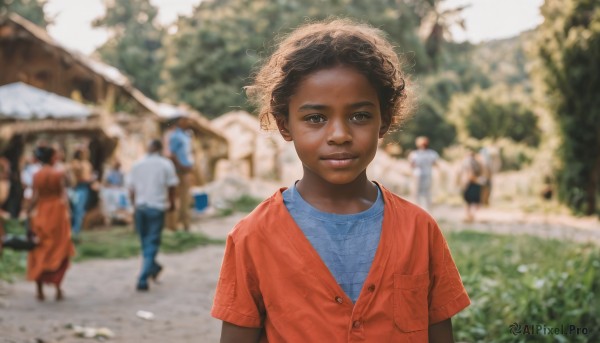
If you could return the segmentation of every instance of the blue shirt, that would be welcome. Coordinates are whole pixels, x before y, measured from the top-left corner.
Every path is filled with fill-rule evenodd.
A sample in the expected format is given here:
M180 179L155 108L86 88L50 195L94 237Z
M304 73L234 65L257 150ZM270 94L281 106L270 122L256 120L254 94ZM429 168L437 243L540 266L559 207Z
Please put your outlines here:
M315 208L305 201L298 192L294 185L283 192L284 203L296 223L315 249L338 283L352 301L356 302L366 278L369 272L379 243L383 220L384 204L379 187L376 201L368 210L353 214L336 214L323 212Z
M185 167L192 167L194 163L192 152L192 145L191 136L182 129L178 127L172 133L169 138L169 147L171 154L175 156L180 164Z
M124 176L122 172L114 169L109 171L107 175L105 180L109 185L116 186L120 187L124 185Z

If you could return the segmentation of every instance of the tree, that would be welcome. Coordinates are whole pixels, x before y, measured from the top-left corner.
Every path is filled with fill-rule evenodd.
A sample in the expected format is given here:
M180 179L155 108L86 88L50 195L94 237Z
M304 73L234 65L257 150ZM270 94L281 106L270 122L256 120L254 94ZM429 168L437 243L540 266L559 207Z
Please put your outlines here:
M44 6L46 5L46 0L0 0L0 15L12 12L16 13L32 22L41 27L46 28L50 21L46 18L44 10Z
M545 19L538 31L537 50L542 66L541 72L544 80L548 106L557 121L563 143L557 154L562 163L557 173L558 197L575 211L588 214L598 213L597 198L600 193L600 95L600 24L600 0L546 0L541 9Z
M454 95L463 91L460 78L455 72L449 71L448 72L433 74L424 78L422 82L417 86L418 92L416 107L415 112L401 128L400 130L390 132L385 138L385 143L392 143L400 145L404 154L415 148L415 139L419 136L427 136L430 141L430 147L438 152L442 152L444 148L450 146L456 140L456 129L454 125L448 121L446 113L449 102Z
M508 138L517 143L523 143L530 146L536 146L540 143L541 132L538 126L538 119L526 101L518 97L517 94L523 94L518 90L511 90L507 86L502 85L483 90L477 88L470 92L454 96L449 107L449 116L458 128L459 136L462 141L472 138L479 140L486 138L497 140L501 138Z
M414 22L401 19L403 15L408 15L408 11L400 13L394 0L376 0L368 2L353 0L336 0L332 1L310 0L281 0L277 1L261 0L241 0L211 1L207 0L200 3L191 17L178 19L177 31L168 41L165 85L160 93L174 102L181 101L188 103L211 118L235 108L251 109L247 103L242 88L249 84L252 71L262 57L268 56L272 49L272 43L278 35L284 34L306 21L323 19L331 15L356 18L361 21L366 21L388 33L391 40L399 47L399 54L407 53L410 65L421 66L428 63L422 44L416 36Z
M159 10L147 0L131 0L127 1L106 1L106 12L104 16L95 20L93 26L106 28L112 33L112 37L97 50L105 62L118 68L130 77L134 86L150 97L157 98L158 94L158 89L161 83L161 78L160 74L163 68L164 55L162 50L163 46L162 42L166 31L155 21Z

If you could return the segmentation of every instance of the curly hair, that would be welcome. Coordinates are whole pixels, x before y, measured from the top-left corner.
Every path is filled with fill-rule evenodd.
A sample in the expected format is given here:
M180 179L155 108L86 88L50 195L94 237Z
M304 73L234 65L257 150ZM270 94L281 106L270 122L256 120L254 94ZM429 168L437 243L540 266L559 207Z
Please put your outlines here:
M407 111L407 94L405 77L400 67L400 61L391 44L385 39L382 31L365 24L360 24L347 19L335 19L301 26L279 43L277 49L255 75L254 84L246 88L247 95L258 109L262 129L275 129L273 118L287 118L289 113L289 100L304 77L317 71L341 65L355 68L368 79L376 90L380 101L382 119L388 120L392 127L403 122Z

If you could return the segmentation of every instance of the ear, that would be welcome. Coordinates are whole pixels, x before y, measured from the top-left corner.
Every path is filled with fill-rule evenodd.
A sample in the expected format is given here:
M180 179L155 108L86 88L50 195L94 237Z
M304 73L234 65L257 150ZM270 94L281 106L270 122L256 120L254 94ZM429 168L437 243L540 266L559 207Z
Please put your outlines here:
M390 127L391 121L391 117L389 116L382 116L382 123L379 130L379 138L381 139L386 134Z
M286 117L278 116L276 118L276 123L280 133L284 140L288 141L292 141L293 139L289 130L289 123Z

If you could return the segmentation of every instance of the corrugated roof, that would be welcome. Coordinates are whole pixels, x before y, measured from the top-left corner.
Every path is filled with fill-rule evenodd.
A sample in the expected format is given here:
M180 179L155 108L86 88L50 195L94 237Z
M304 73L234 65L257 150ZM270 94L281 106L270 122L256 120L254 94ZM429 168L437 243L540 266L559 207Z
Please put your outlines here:
M44 119L53 118L59 119L76 118L83 118L88 117L93 114L93 110L82 104L56 94L48 92L21 82L17 82L0 87L0 119L5 119L7 118L19 120Z

